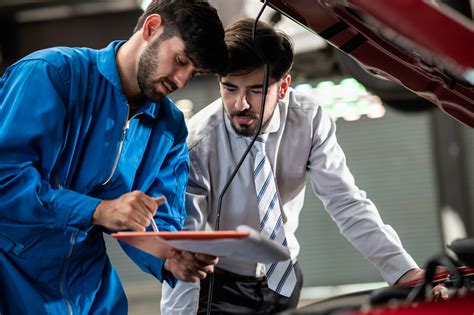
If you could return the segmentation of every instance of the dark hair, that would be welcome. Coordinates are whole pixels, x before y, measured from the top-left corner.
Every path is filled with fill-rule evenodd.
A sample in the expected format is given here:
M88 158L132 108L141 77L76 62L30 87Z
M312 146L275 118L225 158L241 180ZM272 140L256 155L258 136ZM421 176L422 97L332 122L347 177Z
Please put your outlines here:
M262 67L264 63L257 52L252 39L252 31L254 20L246 18L238 20L229 26L226 30L225 40L229 54L229 64L226 72L230 74L245 74ZM278 80L290 71L293 61L293 47L290 38L285 34L276 30L270 25L264 22L258 21L255 37L257 44L270 66L270 76L275 79Z
M197 0L153 0L148 6L146 10L140 17L134 30L135 32L142 28L147 17L153 14L160 14L164 30L160 37L161 40L177 36L181 38L184 42L186 47L186 53L200 72L211 72L223 74L227 63L227 49L224 40L224 29L215 8L210 5L207 1Z

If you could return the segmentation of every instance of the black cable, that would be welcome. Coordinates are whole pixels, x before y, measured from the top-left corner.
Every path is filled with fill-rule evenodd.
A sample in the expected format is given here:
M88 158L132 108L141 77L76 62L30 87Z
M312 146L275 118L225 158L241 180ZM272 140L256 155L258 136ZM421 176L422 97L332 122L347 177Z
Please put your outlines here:
M429 260L425 268L425 275L424 280L422 284L413 288L410 292L405 301L405 302L412 303L418 300L423 300L425 297L427 288L430 287L435 278L436 266L442 266L447 268L449 274L453 276L453 287L457 289L462 288L463 280L463 275L458 268L455 260L446 254L441 254L436 256L435 256Z
M262 127L263 121L266 97L268 89L269 71L269 64L257 43L255 38L257 25L258 21L267 5L268 0L262 0L263 4L254 22L252 33L252 40L257 53L264 63L264 72L261 103L260 116L256 133L231 174L219 196L218 205L214 230L218 232L220 224L220 217L222 206L223 197L231 183L247 156L260 133ZM214 273L210 273L209 284L207 308L206 314L211 315L211 309L214 280Z

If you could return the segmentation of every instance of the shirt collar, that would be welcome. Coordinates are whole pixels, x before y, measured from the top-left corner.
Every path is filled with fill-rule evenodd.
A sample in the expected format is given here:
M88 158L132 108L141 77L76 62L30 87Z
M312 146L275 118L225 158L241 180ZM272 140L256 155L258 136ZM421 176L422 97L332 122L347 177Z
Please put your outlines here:
M275 107L272 115L269 122L268 123L262 133L274 133L278 131L280 127L280 113L279 106L280 102L278 102Z
M126 42L122 40L116 40L118 41L113 41L105 48L98 51L97 62L99 72L112 84L118 89L122 90L122 86L117 66L116 59L116 55L119 47Z
M124 40L117 40L111 42L108 46L98 51L97 62L99 72L113 85L119 90L123 93L122 90L123 90L119 73L116 60L116 57L118 50L125 42ZM158 114L160 106L154 102L148 100L138 111L151 117L156 118ZM168 97L164 97L160 102L160 104L164 105L172 102L170 100Z

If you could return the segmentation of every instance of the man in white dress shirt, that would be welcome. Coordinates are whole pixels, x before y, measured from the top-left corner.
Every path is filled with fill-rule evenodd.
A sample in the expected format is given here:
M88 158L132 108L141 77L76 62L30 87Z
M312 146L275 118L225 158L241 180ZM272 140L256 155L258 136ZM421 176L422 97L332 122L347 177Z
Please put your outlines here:
M395 231L383 222L375 206L355 184L354 179L347 166L344 154L336 139L336 125L313 97L295 91L290 87L291 77L288 73L293 61L292 45L287 37L266 24L259 22L256 34L257 41L270 66L268 90L260 135L266 139L264 153L271 166L276 187L276 205L283 221L284 245L289 248L293 265L288 271L291 276L278 275L283 285L291 284L285 295L269 285L269 266L237 260L232 257L221 257L215 269L211 313L248 314L272 314L296 307L303 282L301 270L297 262L300 246L295 236L304 199L306 179L310 179L313 191L321 200L342 234L368 259L377 267L388 284L407 281L421 276L423 272L403 247ZM225 40L228 46L230 62L228 76L219 77L221 97L191 118L188 123L189 133L188 142L191 164L191 168L186 197L187 213L186 230L204 230L207 223L212 229L215 223L219 195L233 170L258 128L262 97L263 63L256 52L252 40L253 20L245 19L236 22L227 28ZM242 223L260 230L259 200L254 179L256 149L253 148L223 198L220 226L220 230L233 230ZM208 277L200 282L191 283L179 282L174 289L164 284L161 310L163 314L186 314L205 313L207 305L209 281Z

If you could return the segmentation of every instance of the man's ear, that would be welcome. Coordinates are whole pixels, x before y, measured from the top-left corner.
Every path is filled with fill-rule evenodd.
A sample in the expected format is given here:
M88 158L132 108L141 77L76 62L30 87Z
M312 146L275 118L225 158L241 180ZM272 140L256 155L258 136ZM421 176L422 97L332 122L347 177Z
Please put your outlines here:
M280 85L279 96L278 94L279 99L283 99L285 96L287 92L291 82L291 76L290 74L286 74L280 81Z
M162 30L162 23L161 16L158 14L150 14L146 19L143 25L142 30L142 36L145 41L150 41L150 39L157 35L161 34Z

